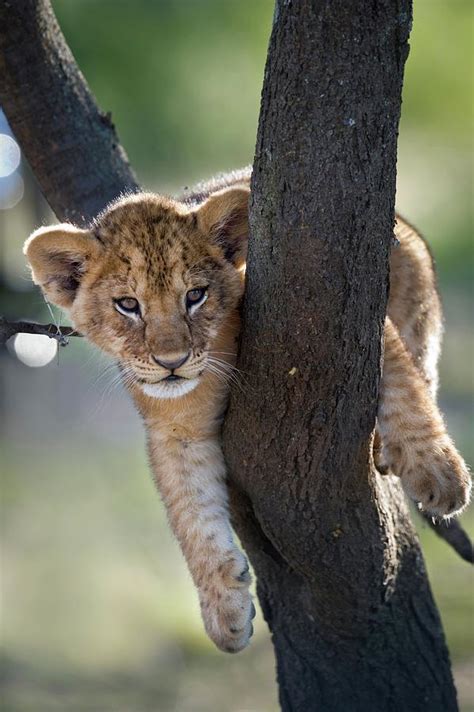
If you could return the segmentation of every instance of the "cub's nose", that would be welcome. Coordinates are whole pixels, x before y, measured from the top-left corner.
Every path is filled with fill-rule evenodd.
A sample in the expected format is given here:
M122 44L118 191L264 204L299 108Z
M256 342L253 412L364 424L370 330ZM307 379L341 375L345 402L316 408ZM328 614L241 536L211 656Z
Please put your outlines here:
M153 360L159 365L164 368L172 371L179 368L181 366L187 361L189 357L191 352L184 354L177 354L155 355L152 356Z

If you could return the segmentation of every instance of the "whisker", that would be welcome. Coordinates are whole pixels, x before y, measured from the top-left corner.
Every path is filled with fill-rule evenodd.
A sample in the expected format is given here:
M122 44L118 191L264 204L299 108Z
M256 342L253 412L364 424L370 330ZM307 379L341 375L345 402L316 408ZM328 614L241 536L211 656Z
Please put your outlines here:
M92 411L92 415L96 416L104 406L105 402L118 387L122 386L126 387L136 381L136 377L134 372L130 365L132 363L129 359L120 363L114 362L106 364L102 372L97 376L92 384L92 388L100 390L99 385L101 381L112 376L110 381L103 384L96 406ZM116 369L116 374L112 372Z
M213 363L220 368L230 375L234 377L235 382L242 380L248 385L248 380L244 377L249 374L247 374L231 364L219 359L212 357L208 357L208 360Z
M244 391L243 386L239 377L241 374L235 373L230 370L225 370L224 366L230 366L227 363L211 357L208 358L206 363L209 370L217 375L218 374L224 379L225 384L231 383L238 387L243 393Z
M211 356L207 358L213 358L214 361L217 362L223 366L232 369L237 372L241 374L249 375L248 372L243 371L243 370L238 368L234 365L228 362L223 360L224 359L215 358ZM228 352L222 352L210 351L209 353L211 354L218 353L222 354L226 354ZM234 355L229 353L228 355Z
M228 376L221 371L214 365L210 363L209 362L206 366L207 370L214 374L223 382L227 383L228 379Z
M228 389L230 384L230 380L228 376L220 371L220 370L210 364L207 367L208 372L212 373L218 381L224 385L225 385Z

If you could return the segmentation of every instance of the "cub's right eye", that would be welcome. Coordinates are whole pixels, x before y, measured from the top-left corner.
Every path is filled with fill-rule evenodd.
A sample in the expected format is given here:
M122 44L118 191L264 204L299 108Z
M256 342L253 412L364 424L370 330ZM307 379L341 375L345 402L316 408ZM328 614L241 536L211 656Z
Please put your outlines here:
M140 316L140 306L138 300L134 298L128 297L122 297L124 298L115 299L114 302L115 307L118 312L126 316L136 317Z

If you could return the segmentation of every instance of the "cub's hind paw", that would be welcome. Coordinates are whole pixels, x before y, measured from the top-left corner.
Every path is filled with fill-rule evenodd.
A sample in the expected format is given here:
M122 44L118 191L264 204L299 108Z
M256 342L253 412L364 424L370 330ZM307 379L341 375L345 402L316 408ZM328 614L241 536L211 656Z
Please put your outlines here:
M401 478L403 487L409 496L418 503L423 510L436 516L448 518L460 513L469 503L471 488L471 478L464 462L452 444L449 442L427 450L421 459L412 468L406 469Z
M375 466L380 475L386 475L390 474L390 469L384 450L381 438L379 433L376 429L374 436L373 445L373 458Z
M389 465L385 463L382 459L379 459L374 457L374 463L377 470L380 475L385 476L392 474Z

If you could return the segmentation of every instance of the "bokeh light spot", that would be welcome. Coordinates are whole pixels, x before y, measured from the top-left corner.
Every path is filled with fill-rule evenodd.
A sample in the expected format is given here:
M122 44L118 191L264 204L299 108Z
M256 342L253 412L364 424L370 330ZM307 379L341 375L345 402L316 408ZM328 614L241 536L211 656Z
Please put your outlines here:
M0 178L0 209L6 210L12 208L23 198L24 192L24 180L18 171L13 174L4 178Z
M43 335L19 333L9 340L8 345L9 349L21 362L30 367L41 367L45 366L53 360L57 353L58 347L58 343L56 339Z
M10 136L6 134L0 134L0 177L5 177L10 175L16 171L19 166L21 158L21 154L20 149L16 141Z

